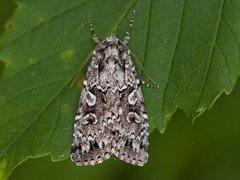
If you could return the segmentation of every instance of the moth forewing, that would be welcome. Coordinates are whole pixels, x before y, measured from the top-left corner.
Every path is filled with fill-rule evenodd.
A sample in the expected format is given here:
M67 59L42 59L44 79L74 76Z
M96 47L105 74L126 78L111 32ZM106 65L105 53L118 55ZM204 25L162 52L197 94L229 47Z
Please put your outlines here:
M130 36L130 32L132 25L135 12L134 11L129 27L122 42L113 34L101 42L94 30L90 19L90 29L93 34L93 39L98 45L92 54L91 62L87 72L83 87L75 120L73 135L71 158L77 165L94 165L102 162L113 155L126 162L135 165L142 166L147 162L148 156L148 117L144 105L143 95L141 91L140 82L131 59L131 53L127 46Z

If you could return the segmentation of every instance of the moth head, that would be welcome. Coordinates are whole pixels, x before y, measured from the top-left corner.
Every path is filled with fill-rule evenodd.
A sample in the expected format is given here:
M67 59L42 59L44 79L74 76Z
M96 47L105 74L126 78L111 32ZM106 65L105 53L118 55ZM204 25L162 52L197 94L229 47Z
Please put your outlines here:
M119 40L113 32L109 37L108 36L106 41L110 43L117 43Z

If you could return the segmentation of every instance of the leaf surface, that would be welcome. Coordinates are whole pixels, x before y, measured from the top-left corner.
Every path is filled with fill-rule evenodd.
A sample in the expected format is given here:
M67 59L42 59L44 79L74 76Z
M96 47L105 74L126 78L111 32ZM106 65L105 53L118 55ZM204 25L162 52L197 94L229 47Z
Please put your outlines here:
M77 0L27 1L18 1L16 10L7 23L9 28L0 36L0 177L3 179L9 176L14 167L29 157L38 157L50 154L53 161L63 160L69 158L73 124L82 82L87 67L82 70L77 82L77 86L71 87L72 80L95 46L88 28L87 16L91 15L97 34L104 39L112 32L115 32L122 38L133 9L137 12L131 36L130 49L141 61L145 69L160 86L159 90L143 87L143 91L149 116L151 128L157 128L163 133L173 113L179 108L194 118L210 108L219 95L224 91L228 94L233 88L239 75L240 63L239 55L240 43L240 3L236 0L193 1L183 0L163 0L159 1L133 0L112 1L108 0ZM143 80L148 79L142 69L137 69Z

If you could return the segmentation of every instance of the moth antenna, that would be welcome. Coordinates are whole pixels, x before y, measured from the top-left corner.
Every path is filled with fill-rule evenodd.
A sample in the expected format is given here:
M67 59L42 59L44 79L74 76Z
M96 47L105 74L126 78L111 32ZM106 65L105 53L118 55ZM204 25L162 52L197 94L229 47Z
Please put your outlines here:
M129 24L128 29L125 33L125 35L123 39L123 43L126 45L127 45L130 39L130 35L133 24L136 11L134 10L133 10L131 19Z
M98 44L102 43L101 42L101 39L99 38L95 32L92 21L90 16L88 16L89 26L90 30L92 34L92 39Z

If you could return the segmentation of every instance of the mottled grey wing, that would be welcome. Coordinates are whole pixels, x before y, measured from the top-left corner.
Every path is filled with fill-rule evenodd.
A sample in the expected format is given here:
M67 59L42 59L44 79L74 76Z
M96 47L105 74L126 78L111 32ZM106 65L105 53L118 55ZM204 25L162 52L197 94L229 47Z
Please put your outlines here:
M101 112L103 101L100 90L96 88L98 80L98 70L96 65L98 61L93 57L92 61L87 73L86 79L83 84L84 84L79 103L79 105L75 119L73 137L72 150L71 155L71 159L78 165L94 165L100 163L104 160L109 158L111 155L111 138L109 134L109 129L105 128Z
M97 114L95 114L97 106L101 100L95 97L98 95L98 91L95 87L90 91L83 87L82 93L80 99L79 107L75 119L72 148L71 159L78 165L94 165L102 162L110 157L111 146L107 130L103 126L103 122L99 119L97 119Z
M114 154L120 159L126 162L134 165L143 166L147 162L148 158L148 123L147 121L148 117L146 113L143 100L143 96L139 84L134 87L129 87L126 89L125 96L122 101L123 112L124 116L122 118L122 124L123 132L117 144L116 149Z

